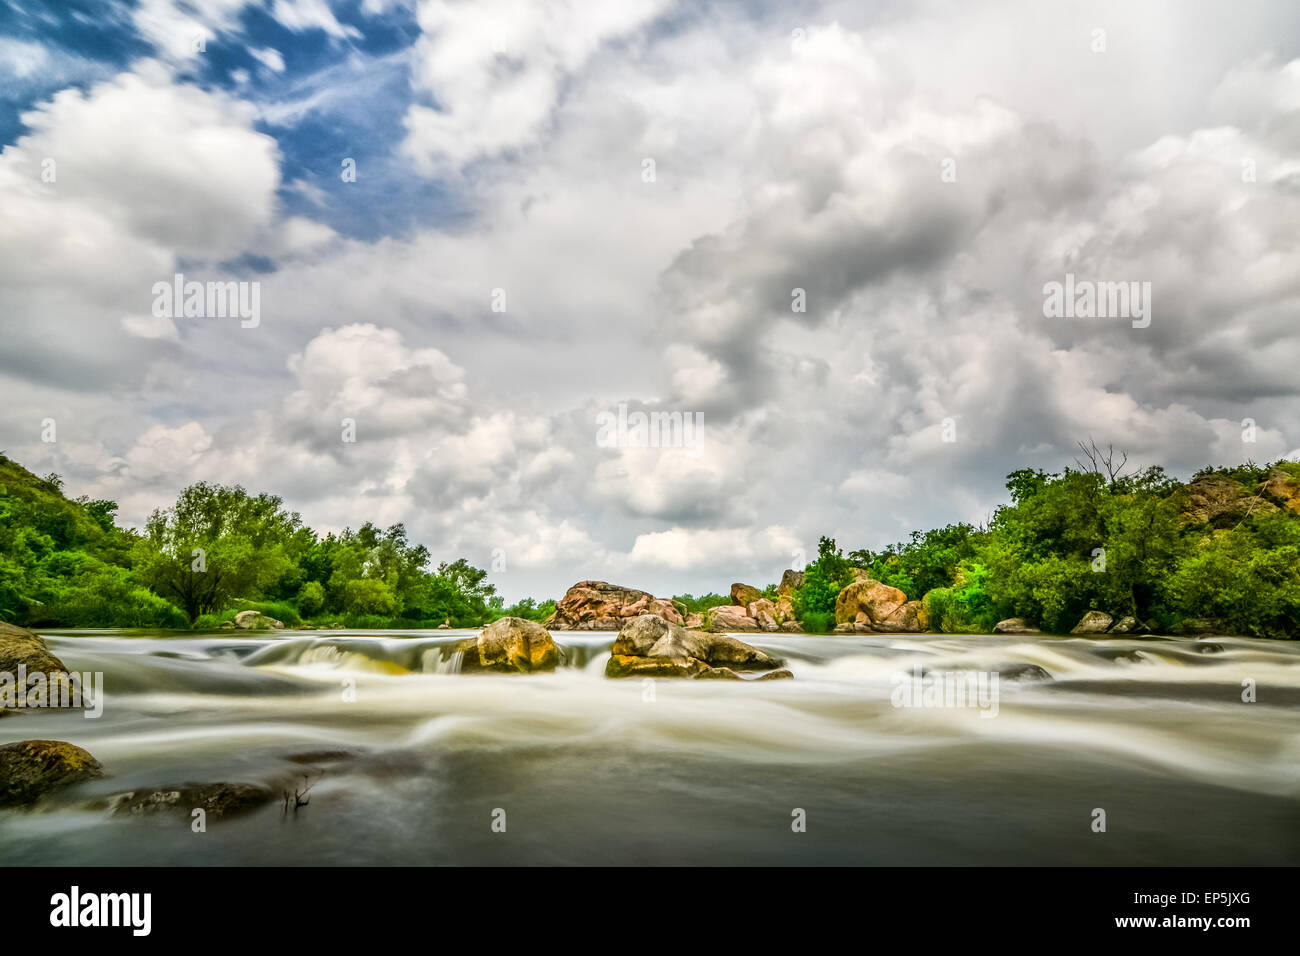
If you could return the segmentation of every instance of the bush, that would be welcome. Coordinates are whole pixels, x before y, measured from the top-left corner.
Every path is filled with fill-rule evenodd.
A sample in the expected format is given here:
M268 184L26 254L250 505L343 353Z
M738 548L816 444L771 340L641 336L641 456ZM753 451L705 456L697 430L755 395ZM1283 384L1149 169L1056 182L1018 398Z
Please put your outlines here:
M396 612L396 602L392 591L383 581L372 578L363 578L348 581L344 587L344 606L347 613L354 615L369 615L390 617Z
M963 561L956 574L956 581L952 587L932 589L924 596L924 603L929 616L931 629L947 633L989 633L1000 618L988 589L989 573L987 568L979 564L966 565Z
M807 611L801 620L801 624L805 633L822 634L833 633L836 623L834 613Z
M301 588L297 596L297 610L305 619L313 617L324 608L326 597L324 587L318 581L308 581Z

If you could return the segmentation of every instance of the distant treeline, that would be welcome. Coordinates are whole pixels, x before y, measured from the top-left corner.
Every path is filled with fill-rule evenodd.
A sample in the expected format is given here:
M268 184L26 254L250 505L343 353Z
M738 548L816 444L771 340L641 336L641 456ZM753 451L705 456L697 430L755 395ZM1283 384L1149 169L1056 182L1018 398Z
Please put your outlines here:
M987 526L949 525L877 551L844 551L825 537L792 603L807 632L831 631L837 595L862 572L925 602L933 631L987 633L999 619L1020 616L1050 632L1067 632L1088 609L1135 617L1145 626L1170 631L1219 628L1261 637L1300 637L1300 463L1204 469L1185 485L1156 468L1125 476L1096 460L1058 474L1022 468L1008 476L1009 503L997 509ZM527 599L507 608L484 571L461 559L431 568L428 548L411 543L402 523L320 536L272 495L203 482L187 487L172 507L154 512L142 532L116 526L114 501L66 498L58 475L38 477L0 454L0 619L30 626L216 628L244 609L256 609L293 627L302 624L383 627L479 626L506 614L543 622L556 602ZM676 596L688 614L730 602L729 595Z
M553 610L554 602L536 605L531 599L506 609L484 571L462 559L431 568L428 548L410 543L402 523L382 529L369 523L340 534L318 535L275 496L204 482L186 488L172 507L154 512L142 532L117 527L113 501L65 498L59 476L38 477L0 455L0 620L35 626L96 627L215 628L241 610L256 609L291 626L308 623L366 627L410 627L439 625L476 626L508 613L541 620Z

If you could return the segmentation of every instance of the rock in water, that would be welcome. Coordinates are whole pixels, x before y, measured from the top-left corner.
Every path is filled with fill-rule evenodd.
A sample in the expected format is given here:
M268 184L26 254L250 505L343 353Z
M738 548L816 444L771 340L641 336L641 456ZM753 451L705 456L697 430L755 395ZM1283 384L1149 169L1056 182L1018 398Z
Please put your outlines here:
M504 617L490 624L475 638L462 643L457 649L465 652L461 668L462 674L478 671L514 672L527 673L554 670L559 661L558 649L546 628L535 622L515 617Z
M88 752L67 742L51 740L29 740L0 746L0 808L29 805L48 793L79 782L103 776L102 765Z
M16 708L20 703L26 706L60 706L62 702L72 703L70 675L62 661L53 655L42 638L31 630L0 622L0 673L10 674L14 683L10 690L11 702ZM43 674L46 688L39 701L33 700L28 696L33 689L29 686L17 686L20 665L28 676L35 674ZM0 714L6 708L0 701ZM19 693L23 695L22 702L18 698Z
M571 587L557 605L555 611L544 625L547 629L564 630L618 630L629 620L646 613L656 614L674 623L682 624L682 615L671 600L655 597L647 592L598 581L583 581Z
M249 810L272 801L276 795L266 786L238 783L217 783L213 784L186 784L175 787L163 787L117 794L111 801L113 812L120 815L139 815L170 811L181 811L188 815L195 809L203 809L208 816L218 818Z
M238 629L283 629L284 625L281 621L271 618L255 610L246 610L236 613L234 620L234 627Z
M837 596L835 614L838 633L844 633L850 630L917 633L927 630L929 624L928 615L921 601L908 601L903 591L865 576L842 589ZM854 625L841 632L841 625Z
M1086 613L1075 627L1071 630L1071 634L1079 635L1102 634L1107 632L1113 624L1113 619L1108 613L1093 610Z
M781 661L754 647L724 634L690 631L655 615L643 615L630 622L622 629L611 650L611 657L606 669L606 677L680 677L730 679L736 677L735 670L774 670L780 667Z
M998 622L994 627L994 633L999 634L1041 634L1040 630L1032 626L1023 618L1009 618Z
M1124 634L1131 633L1139 629L1140 625L1134 616L1124 616L1112 627L1110 628L1109 633L1116 634Z

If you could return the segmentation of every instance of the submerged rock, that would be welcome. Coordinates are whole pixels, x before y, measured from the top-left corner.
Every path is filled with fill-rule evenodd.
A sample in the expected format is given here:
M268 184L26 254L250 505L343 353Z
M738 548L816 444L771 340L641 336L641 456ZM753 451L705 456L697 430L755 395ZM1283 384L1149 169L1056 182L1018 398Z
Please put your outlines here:
M1053 679L1051 674L1040 665L1024 662L1005 665L994 669L1001 680L1018 682L1031 681L1049 681Z
M727 674L715 672L726 670L734 676L734 670L777 670L782 661L729 635L698 631L689 631L656 615L643 615L630 622L622 629L611 650L611 657L606 669L606 677L678 677L730 679Z
M557 605L555 611L544 625L547 629L562 630L619 630L627 621L643 614L653 613L679 625L682 621L682 614L671 600L655 597L647 592L598 581L583 581L571 587Z
M1093 610L1085 613L1078 623L1069 633L1077 635L1103 634L1109 630L1113 623L1113 618L1108 613Z
M102 765L88 751L66 742L51 740L28 740L0 746L0 807L12 807L29 805L48 793L79 782L104 776Z
M490 624L474 638L461 643L456 649L464 652L461 668L461 672L490 671L509 673L528 673L554 670L559 661L559 651L546 628L536 622L516 617L504 617Z
M141 815L172 811L190 814L196 809L203 809L207 816L219 818L250 810L275 800L275 793L267 786L243 783L211 783L207 784L184 784L179 786L137 790L116 795L109 800L114 815Z

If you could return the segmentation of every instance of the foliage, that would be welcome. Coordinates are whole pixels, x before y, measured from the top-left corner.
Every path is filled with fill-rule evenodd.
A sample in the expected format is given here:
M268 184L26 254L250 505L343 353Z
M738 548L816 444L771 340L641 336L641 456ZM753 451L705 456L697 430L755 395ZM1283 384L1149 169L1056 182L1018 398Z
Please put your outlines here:
M830 615L833 621L836 599L840 591L854 580L855 568L843 555L833 539L824 536L819 539L818 558L806 566L803 586L794 593L792 603L796 618L802 622L808 622L809 615Z
M153 512L142 534L115 526L116 502L87 498L67 499L59 475L40 478L0 455L0 619L40 626L217 628L240 610L255 609L294 627L307 620L329 623L340 620L369 627L431 626L449 619L457 626L477 626L500 615L489 604L495 592L484 571L461 559L431 568L428 549L410 543L403 524L382 529L368 522L356 530L319 537L274 495L249 493L240 487L201 482L184 489L173 506ZM545 619L555 603L528 604L527 613Z
M728 605L732 602L730 596L711 592L696 597L688 593L675 596L671 599L677 604L685 608L687 614L701 613L705 610L712 607Z

